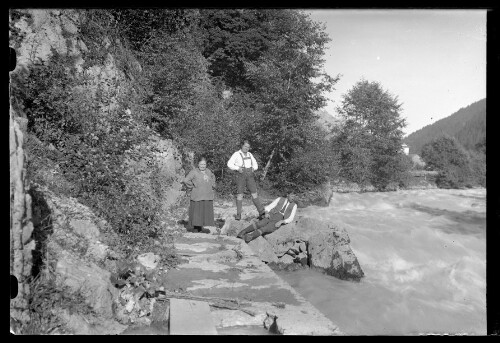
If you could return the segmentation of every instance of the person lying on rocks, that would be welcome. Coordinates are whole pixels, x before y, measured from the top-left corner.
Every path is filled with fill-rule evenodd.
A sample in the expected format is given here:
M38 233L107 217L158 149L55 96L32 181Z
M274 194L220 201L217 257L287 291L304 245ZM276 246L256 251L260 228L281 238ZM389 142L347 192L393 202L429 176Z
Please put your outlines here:
M265 207L265 213L263 218L258 221L253 223L239 233L236 237L244 239L246 243L251 241L262 235L271 233L278 229L281 225L289 223L293 220L297 209L296 198L295 194L290 193L285 197L279 197Z

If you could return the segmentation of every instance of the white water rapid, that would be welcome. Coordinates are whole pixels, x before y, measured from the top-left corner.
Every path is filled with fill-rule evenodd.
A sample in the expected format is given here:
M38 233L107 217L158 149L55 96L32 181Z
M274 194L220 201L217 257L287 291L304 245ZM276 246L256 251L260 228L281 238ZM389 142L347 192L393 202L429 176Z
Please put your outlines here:
M345 333L351 335L416 335L423 334L486 335L486 189L454 190L433 189L377 193L335 193L329 206L324 208L313 206L301 209L302 213L341 224L346 228L351 240L351 246L366 276L358 283L341 280L309 270L277 273L336 324Z

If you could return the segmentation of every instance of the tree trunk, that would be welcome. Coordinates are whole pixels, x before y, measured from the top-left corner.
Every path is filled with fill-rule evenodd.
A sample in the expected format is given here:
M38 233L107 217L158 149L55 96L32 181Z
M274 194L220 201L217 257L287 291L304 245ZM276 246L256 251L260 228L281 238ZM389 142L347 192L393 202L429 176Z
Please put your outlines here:
M261 179L263 182L265 178L268 170L270 166L270 164L276 150L276 146L272 151L272 152L263 171L263 173L261 177Z

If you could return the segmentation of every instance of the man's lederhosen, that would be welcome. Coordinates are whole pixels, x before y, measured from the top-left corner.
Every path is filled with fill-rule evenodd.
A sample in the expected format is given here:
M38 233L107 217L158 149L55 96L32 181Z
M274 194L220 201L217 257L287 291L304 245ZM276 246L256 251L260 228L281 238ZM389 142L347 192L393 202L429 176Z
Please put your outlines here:
M251 158L249 153L247 153L247 157L244 157L240 151L241 156L243 165L242 164L243 172L236 172L236 176L235 178L237 189L237 194L243 194L246 186L251 193L257 193L257 188L252 167L248 168L245 168L245 160L250 160L251 163Z

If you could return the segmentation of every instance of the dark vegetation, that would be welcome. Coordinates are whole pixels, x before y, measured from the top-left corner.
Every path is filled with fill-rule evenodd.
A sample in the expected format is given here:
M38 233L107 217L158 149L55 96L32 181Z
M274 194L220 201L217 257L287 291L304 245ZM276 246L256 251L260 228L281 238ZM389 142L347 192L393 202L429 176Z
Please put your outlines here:
M435 170L439 172L436 181L437 187L448 188L456 188L480 186L486 187L486 98L468 106L445 118L423 128L409 135L404 140L410 147L410 152L420 154L428 170Z
M485 139L472 150L466 150L454 137L446 136L439 137L424 145L421 155L428 169L438 171L436 179L436 184L441 188L458 188L479 186L486 187L486 148Z

